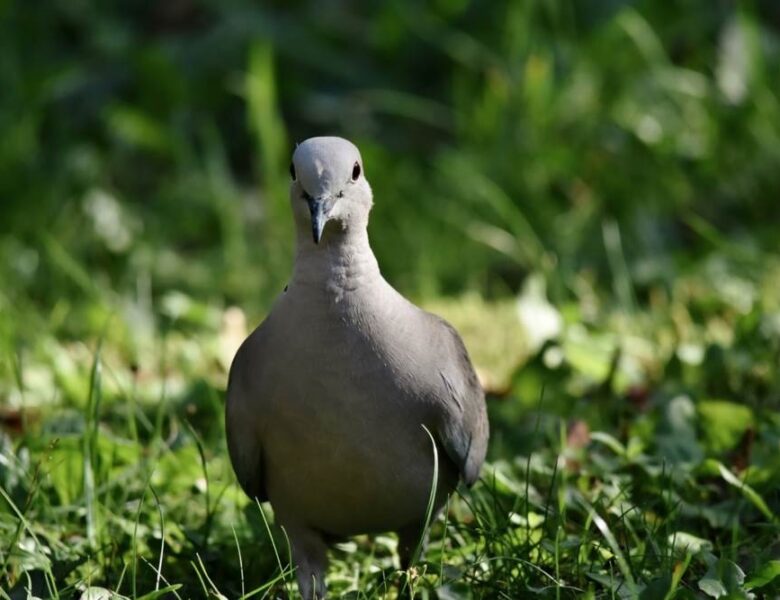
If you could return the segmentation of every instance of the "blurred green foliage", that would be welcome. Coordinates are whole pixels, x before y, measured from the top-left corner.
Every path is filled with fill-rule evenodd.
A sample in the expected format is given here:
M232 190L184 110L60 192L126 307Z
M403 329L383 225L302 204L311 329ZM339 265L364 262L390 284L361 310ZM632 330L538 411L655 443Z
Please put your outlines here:
M216 592L209 576L232 598L241 594L235 551L243 547L248 590L280 582L262 518L235 486L224 452L221 394L234 345L263 315L289 275L293 242L287 195L287 163L295 141L323 133L347 136L360 146L376 199L369 232L384 273L401 291L451 320L462 333L491 395L491 463L473 495L452 502L452 522L437 524L419 588L456 597L696 597L779 593L780 417L780 7L776 2L565 0L513 2L267 2L195 0L101 4L86 0L0 1L0 492L0 583L70 598L89 585L106 585L136 599L168 583L155 573L158 560L169 583L184 583L183 597ZM331 588L383 597L393 576L393 541L383 536L342 545L334 554Z
M178 287L213 298L267 304L285 280L291 255L285 169L293 142L322 132L348 136L361 146L377 201L370 233L386 274L405 291L417 296L473 289L490 294L514 293L528 271L554 272L561 285L585 268L609 280L602 227L606 220L617 222L632 275L643 284L674 276L681 257L709 250L712 242L700 229L711 226L747 253L776 243L780 190L779 19L775 3L582 1L495 3L301 3L201 2L179 0L163 3L124 2L110 8L88 2L2 3L0 46L0 181L3 281L10 301L27 296L50 308L57 299L136 289L140 278L153 281L153 294Z

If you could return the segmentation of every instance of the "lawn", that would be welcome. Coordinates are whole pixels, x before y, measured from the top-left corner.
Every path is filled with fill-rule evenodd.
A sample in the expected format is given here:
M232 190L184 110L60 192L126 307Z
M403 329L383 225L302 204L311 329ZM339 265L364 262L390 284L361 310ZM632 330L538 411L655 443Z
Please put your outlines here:
M376 199L369 231L384 276L410 299L451 321L463 336L487 392L491 437L488 461L476 486L458 491L432 526L427 550L414 570L401 572L393 534L350 539L333 547L327 585L334 597L497 598L759 598L780 596L780 14L774 3L566 1L479 4L466 1L380 4L180 1L155 5L0 2L0 490L0 598L269 598L296 593L287 544L269 508L248 501L235 482L224 440L224 396L231 356L285 286L294 253L286 167L295 141L321 133L341 134L359 145Z

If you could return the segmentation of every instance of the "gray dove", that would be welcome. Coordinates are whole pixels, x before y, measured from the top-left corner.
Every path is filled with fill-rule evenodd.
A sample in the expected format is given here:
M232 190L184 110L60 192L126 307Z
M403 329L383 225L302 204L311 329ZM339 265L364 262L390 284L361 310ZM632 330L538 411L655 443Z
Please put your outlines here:
M296 146L291 165L290 201L296 228L296 253L292 277L265 320L241 345L230 368L225 419L229 452L238 481L248 496L271 503L277 521L288 534L300 592L305 600L325 598L328 541L356 534L397 531L402 567L407 568L422 531L433 482L434 452L427 428L435 439L439 464L435 509L440 509L461 478L468 486L476 482L487 451L488 427L484 395L461 338L448 323L407 301L382 277L366 231L373 197L358 149L347 139L315 136Z

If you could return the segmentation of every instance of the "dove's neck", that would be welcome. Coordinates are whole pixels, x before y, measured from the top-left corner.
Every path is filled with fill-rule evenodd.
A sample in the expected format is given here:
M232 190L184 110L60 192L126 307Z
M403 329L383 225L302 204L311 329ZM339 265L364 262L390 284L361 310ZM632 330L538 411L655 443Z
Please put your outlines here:
M365 227L355 230L341 231L327 230L319 244L314 244L310 231L299 231L294 268L291 285L314 288L339 297L345 292L353 291L370 285L381 278L377 261L369 244L368 235Z

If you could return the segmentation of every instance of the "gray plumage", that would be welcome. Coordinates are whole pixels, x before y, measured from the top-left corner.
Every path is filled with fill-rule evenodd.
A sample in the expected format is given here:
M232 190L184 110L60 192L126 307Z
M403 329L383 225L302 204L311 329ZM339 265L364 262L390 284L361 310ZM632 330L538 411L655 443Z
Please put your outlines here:
M226 415L228 445L233 466L241 486L249 496L270 501L278 523L287 529L301 593L306 600L325 597L326 539L381 531L398 531L402 561L407 562L423 524L433 476L432 444L422 425L432 431L439 450L440 466L436 507L440 508L461 477L470 486L477 478L486 453L488 430L484 396L460 336L443 320L412 305L383 279L368 241L367 226L373 195L362 171L362 160L356 146L340 138L313 138L299 145L293 157L290 199L296 224L297 248L293 275L285 292L277 299L265 321L248 337L235 356L229 378Z

